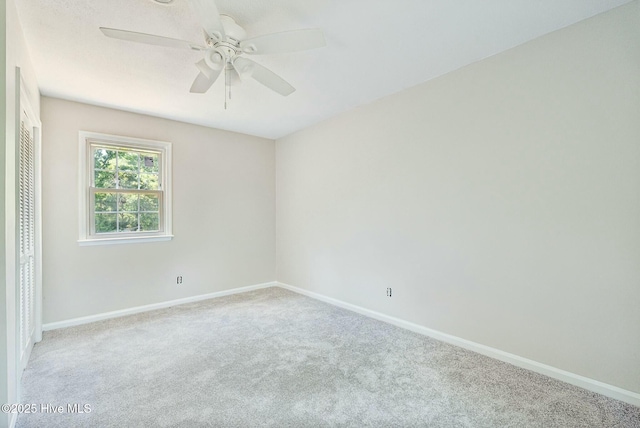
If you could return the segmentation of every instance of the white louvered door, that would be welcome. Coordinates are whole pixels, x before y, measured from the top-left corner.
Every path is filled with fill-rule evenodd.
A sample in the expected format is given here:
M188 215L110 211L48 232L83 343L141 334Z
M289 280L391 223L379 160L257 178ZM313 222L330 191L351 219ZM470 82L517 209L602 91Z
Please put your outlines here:
M35 340L35 295L36 291L35 234L36 229L35 208L36 197L35 192L35 148L33 130L33 126L27 115L23 111L21 118L19 153L19 220L19 309L19 359L20 369L24 369L26 365Z

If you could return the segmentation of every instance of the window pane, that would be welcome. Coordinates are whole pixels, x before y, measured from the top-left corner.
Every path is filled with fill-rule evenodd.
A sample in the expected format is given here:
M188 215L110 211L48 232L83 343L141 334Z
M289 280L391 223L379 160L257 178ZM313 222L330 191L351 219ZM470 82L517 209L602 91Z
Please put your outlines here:
M165 179L170 180L171 171L167 170L166 162L171 160L165 158L170 145L159 142L138 143L123 137L122 139L104 135L97 134L85 137L86 147L89 157L83 156L83 166L88 161L88 174L82 177L83 186L88 191L87 212L83 218L91 218L93 223L87 228L87 232L97 238L108 239L116 237L143 235L161 235L165 227L165 203L170 203L170 200L165 201L165 195L161 190ZM164 177L165 172L170 175Z
M154 195L142 194L140 197L140 211L158 211L159 205L158 196Z
M95 212L108 211L117 211L117 206L116 204L117 200L117 194L113 193L95 193Z
M138 176L136 172L126 171L119 171L118 177L119 179L119 187L125 189L138 189Z
M116 232L117 226L117 213L111 214L95 214L95 227L96 233L103 233Z
M137 152L122 151L118 151L118 169L121 170L138 171L139 156Z
M95 187L98 188L115 188L115 171L102 171L96 170L94 175Z
M119 227L118 232L134 232L138 230L138 213L119 213Z
M94 157L95 169L111 170L115 170L116 158L116 151L100 148L96 148L94 151Z
M141 174L140 177L140 189L151 190L159 190L158 179L158 175L156 174Z
M159 160L157 154L141 153L140 164L141 166L140 171L146 173L159 173Z
M159 215L154 213L140 213L140 231L159 231Z
M119 194L119 211L136 212L138 211L138 202L139 194Z

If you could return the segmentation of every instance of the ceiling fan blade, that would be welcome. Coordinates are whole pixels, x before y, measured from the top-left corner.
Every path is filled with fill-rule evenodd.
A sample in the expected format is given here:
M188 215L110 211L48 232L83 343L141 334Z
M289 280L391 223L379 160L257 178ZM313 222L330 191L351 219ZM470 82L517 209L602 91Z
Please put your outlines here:
M197 64L200 71L198 75L194 81L190 89L190 93L204 93L208 91L215 81L216 81L222 70L223 69L217 70L208 69L210 70L208 74L204 72L204 71L201 67L203 64L203 60ZM206 67L206 64L203 66Z
M296 89L283 79L263 66L246 58L238 57L234 60L233 65L241 78L245 78L250 77L272 90L284 96L288 96L296 90Z
M214 71L207 65L205 59L204 58L197 63L195 64L199 71L203 74L210 80Z
M225 33L224 28L220 19L220 15L214 0L191 0L191 3L196 13L199 18L206 33L215 41L222 41L225 37Z
M304 29L277 33L260 36L243 41L239 44L243 52L250 54L273 54L293 52L317 48L325 46L326 44L323 33L320 29Z
M177 39L143 33L128 31L103 27L99 27L105 36L117 39L142 43L153 45L161 46L184 49L204 50L205 48L195 43Z

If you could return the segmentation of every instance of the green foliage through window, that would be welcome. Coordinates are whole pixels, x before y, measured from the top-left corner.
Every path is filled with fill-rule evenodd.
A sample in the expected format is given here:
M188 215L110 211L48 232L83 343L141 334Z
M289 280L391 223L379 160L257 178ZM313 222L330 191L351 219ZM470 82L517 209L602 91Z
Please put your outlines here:
M160 183L159 153L112 147L103 147L92 145L94 189L93 193L95 232L99 234L108 233L154 232L160 230L160 213L162 193Z
M98 147L93 147L94 167L94 186L97 188L108 188L159 190L159 157L158 153L135 151L126 149L122 149Z

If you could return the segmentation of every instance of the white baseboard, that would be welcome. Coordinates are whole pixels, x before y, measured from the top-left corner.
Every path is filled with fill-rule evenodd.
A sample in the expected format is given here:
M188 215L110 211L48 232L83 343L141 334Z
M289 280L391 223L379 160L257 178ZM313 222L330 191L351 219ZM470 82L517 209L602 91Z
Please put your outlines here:
M494 358L559 380L585 389L615 399L640 407L640 394L563 370L522 357L497 349L477 343L387 315L320 294L282 283L276 282L279 287L352 311L414 332Z
M264 283L200 295L140 306L76 318L55 322L43 324L43 331L46 331L74 326L90 323L102 320L130 315L174 306L189 303L250 291L258 289L276 286L276 282Z
M413 323L313 292L280 282L264 283L163 302L61 321L43 324L43 330L46 331L80 325L107 319L125 316L188 303L241 293L263 288L277 286L384 322L454 345L530 370L621 401L640 407L640 394L563 370L494 348L435 330ZM16 419L12 419L10 427L14 425Z

